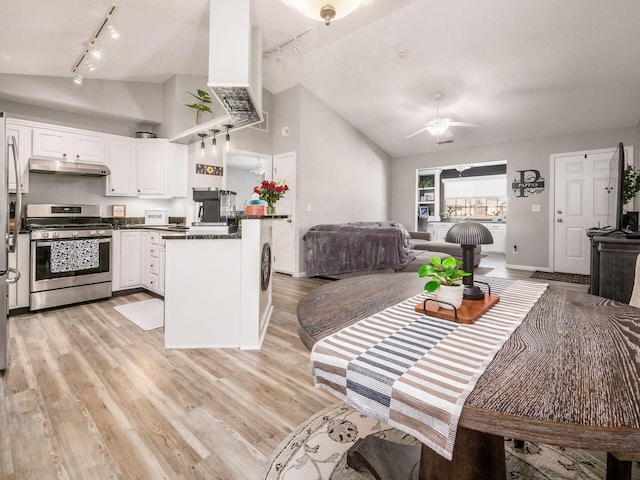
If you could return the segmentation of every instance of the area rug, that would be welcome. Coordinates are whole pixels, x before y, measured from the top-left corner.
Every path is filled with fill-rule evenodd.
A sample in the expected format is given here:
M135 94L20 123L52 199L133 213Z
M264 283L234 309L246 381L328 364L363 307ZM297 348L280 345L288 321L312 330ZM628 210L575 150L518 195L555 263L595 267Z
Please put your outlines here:
M142 329L145 330L150 330L164 326L164 303L161 299L155 299L146 300L127 304L114 307L115 310Z
M534 271L530 276L530 278L543 279L547 280L551 280L563 282L590 285L590 275L585 275L564 273L546 272L538 271Z
M345 404L340 402L314 415L297 428L273 453L261 476L261 480L369 480L373 478L370 474L357 472L346 465L346 453L356 440L371 434L400 443L411 444L418 443L413 437L378 421L365 416ZM606 475L606 466L599 460L584 451L549 446L526 441L523 448L515 448L513 441L505 441L507 478L533 480L552 479L556 480L567 479L591 480L604 479Z

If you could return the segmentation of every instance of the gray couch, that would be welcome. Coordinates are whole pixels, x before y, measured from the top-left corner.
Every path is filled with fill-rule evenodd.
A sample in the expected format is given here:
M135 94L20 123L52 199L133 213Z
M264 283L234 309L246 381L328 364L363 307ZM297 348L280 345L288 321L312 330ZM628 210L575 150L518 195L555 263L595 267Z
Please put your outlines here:
M429 262L431 257L435 255L445 258L451 255L461 259L461 246L440 242L430 242L427 233L417 232L409 233L402 224L392 221L380 221L378 222L358 222L338 224L323 224L312 227L303 237L305 244L305 263L307 277L321 276L335 278L372 273L397 272L417 272L420 266ZM481 258L477 255L477 263Z

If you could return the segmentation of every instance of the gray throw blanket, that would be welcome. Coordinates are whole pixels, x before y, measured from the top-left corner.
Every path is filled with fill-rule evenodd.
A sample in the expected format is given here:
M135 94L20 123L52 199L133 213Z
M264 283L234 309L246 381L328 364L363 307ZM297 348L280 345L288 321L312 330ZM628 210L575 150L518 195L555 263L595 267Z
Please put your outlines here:
M312 228L304 235L306 250L305 254L306 272L307 277L334 275L358 271L391 268L398 270L403 268L416 258L414 253L407 247L405 235L401 229L394 227L364 227L345 224L338 225L318 225Z

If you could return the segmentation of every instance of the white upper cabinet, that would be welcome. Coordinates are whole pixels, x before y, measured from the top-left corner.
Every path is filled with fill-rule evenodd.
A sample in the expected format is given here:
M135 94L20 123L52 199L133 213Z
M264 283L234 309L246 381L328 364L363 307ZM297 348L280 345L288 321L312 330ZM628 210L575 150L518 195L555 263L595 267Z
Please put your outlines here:
M136 181L137 175L135 149L136 145L134 139L111 139L108 143L108 165L111 173L107 176L106 187L106 195L111 196L128 196L137 195L137 186Z
M137 194L142 195L159 195L173 197L185 197L187 193L187 146L178 144L170 143L163 139L137 140L136 148Z
M8 120L6 126L6 131L7 139L12 136L16 139L19 161L21 177L21 189L23 193L28 193L29 187L29 178L28 165L31 154L31 128L27 126L22 125L18 122L13 122ZM15 193L16 189L14 161L13 156L13 150L9 147L8 156L9 171L8 186L10 192Z
M106 139L104 136L79 133L70 129L58 128L33 128L33 156L38 157L61 159L65 159L69 161L79 161L91 163L102 164L106 164Z
M166 150L167 141L162 140L147 140L143 141L139 141L136 146L137 182L137 193L141 195L164 195L165 191L165 172Z

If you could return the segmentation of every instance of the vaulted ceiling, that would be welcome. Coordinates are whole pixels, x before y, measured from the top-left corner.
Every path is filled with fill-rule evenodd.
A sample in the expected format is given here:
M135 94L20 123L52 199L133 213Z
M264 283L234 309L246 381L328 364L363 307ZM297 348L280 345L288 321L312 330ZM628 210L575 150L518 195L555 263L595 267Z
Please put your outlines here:
M310 28L299 40L300 51L295 53L291 42L280 50L281 62L275 53L263 59L263 86L274 94L296 84L304 85L393 157L445 149L451 149L619 127L637 127L640 119L640 61L636 50L640 44L640 1L618 0L607 3L590 0L539 0L526 2L509 0L450 0L369 0L351 15L327 27L296 12L279 0L254 0L254 23L262 27L264 51ZM162 82L176 73L207 75L209 0L121 0L113 17L122 38L105 45L105 54L95 72L86 72L85 79ZM4 0L0 20L0 73L73 78L70 69L111 4L103 0ZM437 146L434 138L427 132L405 139L435 116L434 92L444 92L439 114L479 127L451 127L453 143Z

